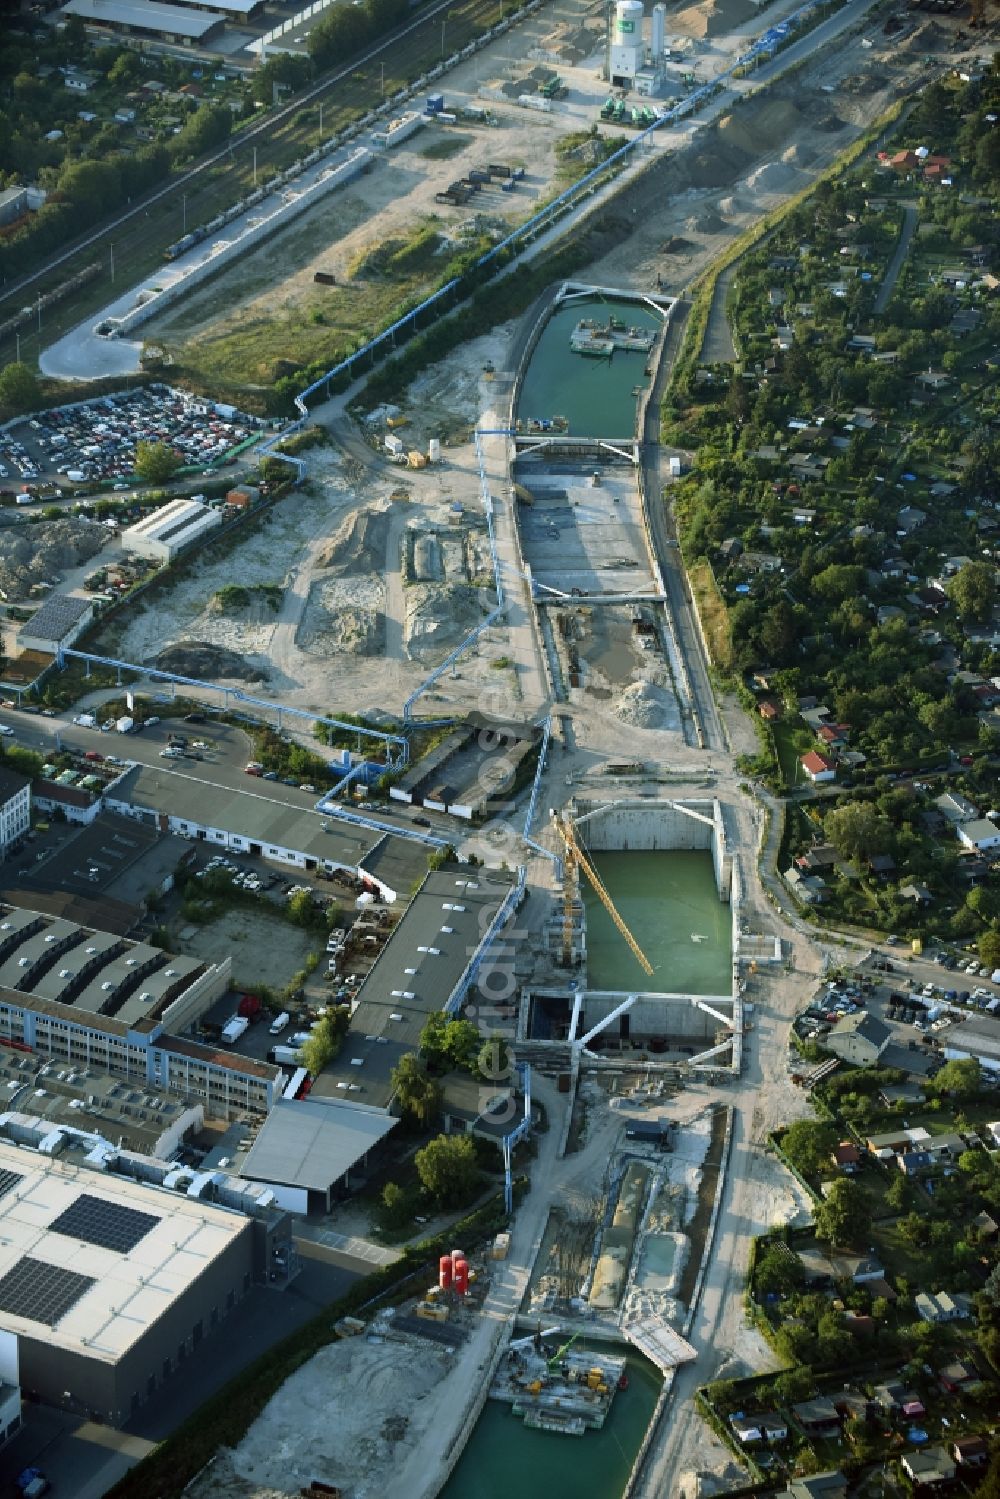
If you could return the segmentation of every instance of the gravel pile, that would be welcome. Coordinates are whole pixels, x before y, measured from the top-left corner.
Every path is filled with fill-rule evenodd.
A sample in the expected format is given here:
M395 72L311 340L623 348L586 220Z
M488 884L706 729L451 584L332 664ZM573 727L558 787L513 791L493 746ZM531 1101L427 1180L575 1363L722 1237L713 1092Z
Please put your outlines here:
M55 521L24 524L0 529L0 590L9 602L26 597L34 584L54 579L59 572L81 565L97 554L108 539L108 531L99 524L84 519L68 518Z

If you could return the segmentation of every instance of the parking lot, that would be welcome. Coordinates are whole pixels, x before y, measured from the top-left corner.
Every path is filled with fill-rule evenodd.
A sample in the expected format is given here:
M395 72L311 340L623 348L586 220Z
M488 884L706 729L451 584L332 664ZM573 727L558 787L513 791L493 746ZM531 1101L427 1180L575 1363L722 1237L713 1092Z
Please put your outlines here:
M209 466L207 473L227 462L235 449L262 430L263 424L255 416L158 384L72 406L57 408L28 419L10 433L0 435L0 479L19 478L23 481L65 476L73 481L111 479L125 489L134 472L135 448L139 442L164 443L173 448L187 468Z

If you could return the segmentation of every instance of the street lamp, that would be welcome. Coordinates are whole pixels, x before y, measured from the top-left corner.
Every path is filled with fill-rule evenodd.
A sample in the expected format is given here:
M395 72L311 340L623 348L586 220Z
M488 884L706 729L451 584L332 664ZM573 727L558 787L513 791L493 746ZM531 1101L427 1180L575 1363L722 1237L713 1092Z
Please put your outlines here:
M182 196L182 233L186 235L186 214L187 196L185 192Z

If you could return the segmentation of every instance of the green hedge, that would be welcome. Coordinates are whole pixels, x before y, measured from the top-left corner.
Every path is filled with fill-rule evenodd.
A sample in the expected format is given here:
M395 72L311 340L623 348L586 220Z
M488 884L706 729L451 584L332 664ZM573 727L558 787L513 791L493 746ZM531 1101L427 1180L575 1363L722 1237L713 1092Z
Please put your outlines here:
M336 1339L334 1325L341 1317L389 1300L403 1300L426 1284L430 1268L436 1273L436 1259L458 1240L473 1248L503 1228L508 1222L500 1194L440 1235L405 1249L397 1262L360 1279L350 1290L291 1335L265 1352L212 1397L179 1428L108 1490L107 1499L175 1499L221 1447L235 1446L280 1387L316 1353ZM515 1197L520 1198L528 1184L522 1177L515 1185Z

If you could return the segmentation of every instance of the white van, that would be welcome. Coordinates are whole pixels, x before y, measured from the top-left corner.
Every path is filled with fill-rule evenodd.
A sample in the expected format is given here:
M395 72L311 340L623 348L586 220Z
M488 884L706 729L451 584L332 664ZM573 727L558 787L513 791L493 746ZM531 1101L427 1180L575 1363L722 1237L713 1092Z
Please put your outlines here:
M280 1035L288 1026L290 1022L290 1017L288 1012L283 1011L275 1017L269 1028L271 1035Z

